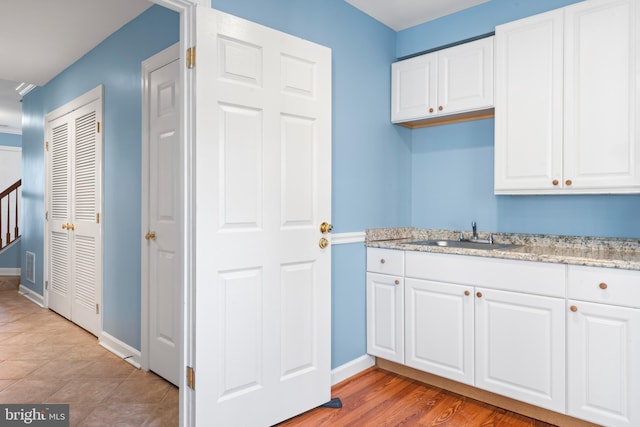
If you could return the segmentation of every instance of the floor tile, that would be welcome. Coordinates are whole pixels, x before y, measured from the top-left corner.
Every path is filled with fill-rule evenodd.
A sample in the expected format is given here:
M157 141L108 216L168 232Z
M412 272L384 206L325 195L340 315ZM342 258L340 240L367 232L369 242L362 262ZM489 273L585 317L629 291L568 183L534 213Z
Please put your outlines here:
M70 426L106 426L110 425L138 427L142 426L171 427L178 426L179 393L177 388L153 373L140 370L100 346L96 337L52 311L38 307L15 291L0 291L0 403L68 403L70 407Z

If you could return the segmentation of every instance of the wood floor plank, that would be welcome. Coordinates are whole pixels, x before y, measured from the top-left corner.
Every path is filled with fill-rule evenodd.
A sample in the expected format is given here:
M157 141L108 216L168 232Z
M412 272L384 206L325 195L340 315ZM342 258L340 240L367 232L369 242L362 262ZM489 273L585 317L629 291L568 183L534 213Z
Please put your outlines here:
M372 368L357 376L333 387L331 397L339 397L343 405L341 409L325 408L317 408L279 424L280 427L393 427L402 426L493 427L551 427L551 424L536 420L436 387L377 368Z

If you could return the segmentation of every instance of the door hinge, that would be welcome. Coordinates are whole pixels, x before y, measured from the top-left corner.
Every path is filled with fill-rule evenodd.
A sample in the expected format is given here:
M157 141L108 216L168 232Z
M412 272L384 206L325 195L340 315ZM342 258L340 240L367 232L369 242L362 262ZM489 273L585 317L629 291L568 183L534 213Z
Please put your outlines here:
M196 61L196 47L194 46L189 48L188 48L186 52L186 65L188 69L192 69L195 67Z
M96 304L96 314L99 314L99 304Z
M100 121L96 122L97 128L97 133L100 133L100 122L98 122Z
M186 371L186 382L188 387L194 390L195 390L195 371L193 367L187 366Z
M100 222L100 213L96 213L96 223L99 224Z
M49 221L48 220L48 211L46 211L45 214L45 220Z
M47 152L49 149L49 142L47 141L45 141L45 148Z
M45 281L45 289L47 289L48 291L49 286L49 282L47 281Z

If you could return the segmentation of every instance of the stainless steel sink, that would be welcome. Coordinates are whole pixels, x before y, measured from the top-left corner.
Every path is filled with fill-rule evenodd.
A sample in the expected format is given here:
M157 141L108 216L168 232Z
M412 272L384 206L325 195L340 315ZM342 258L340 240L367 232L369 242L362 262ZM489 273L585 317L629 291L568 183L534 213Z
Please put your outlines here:
M424 240L420 241L407 242L407 244L430 246L458 248L491 250L500 249L504 250L519 247L519 245L511 244L491 243L487 241L457 240Z

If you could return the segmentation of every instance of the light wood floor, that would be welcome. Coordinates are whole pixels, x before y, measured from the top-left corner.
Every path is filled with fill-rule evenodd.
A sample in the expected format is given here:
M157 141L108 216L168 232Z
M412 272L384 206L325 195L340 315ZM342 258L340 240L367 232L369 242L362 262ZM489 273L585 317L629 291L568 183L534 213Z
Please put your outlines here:
M106 350L99 345L96 337L51 311L39 307L22 296L15 290L2 290L0 294L0 403L65 403L70 405L70 426L144 426L173 427L178 425L178 389L153 373L141 371Z
M335 386L332 391L332 396L340 398L343 405L342 409L318 408L280 424L279 427L312 426L394 427L399 426L503 427L522 427L526 426L545 427L552 425L536 420L453 393L376 368L373 368L357 376Z

